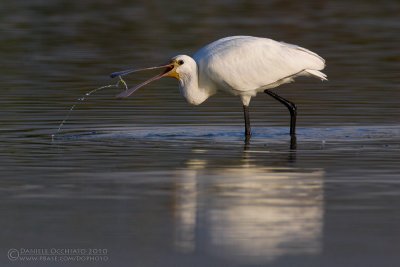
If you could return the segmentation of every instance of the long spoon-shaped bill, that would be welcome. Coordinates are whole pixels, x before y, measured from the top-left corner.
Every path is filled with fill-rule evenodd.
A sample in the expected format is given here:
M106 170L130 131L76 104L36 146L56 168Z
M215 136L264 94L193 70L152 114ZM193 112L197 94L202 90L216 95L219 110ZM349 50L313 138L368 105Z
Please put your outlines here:
M142 87L146 85L163 77L165 73L162 73L155 76L144 82L134 87L129 89L122 92L115 97L119 98L124 98L128 97L136 91Z
M152 70L157 69L170 67L170 64L165 64L167 65L164 65L152 67L137 69L132 69L116 72L110 74L110 77L113 78L120 76L124 76L131 73L143 71L148 70Z

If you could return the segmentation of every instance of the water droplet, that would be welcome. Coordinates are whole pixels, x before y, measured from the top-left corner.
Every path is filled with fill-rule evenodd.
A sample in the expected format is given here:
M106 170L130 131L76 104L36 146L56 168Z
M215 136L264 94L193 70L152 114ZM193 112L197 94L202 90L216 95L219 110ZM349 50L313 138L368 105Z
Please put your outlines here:
M104 86L97 88L88 92L82 97L79 98L75 101L84 101L85 99L85 97L84 96L89 96L93 93L97 92L106 88L110 88L114 87L118 88L118 83ZM69 118L77 103L75 103L70 109L67 113L64 119L60 124L57 132L60 132L61 130L61 129ZM122 80L126 88L127 88L127 86L125 82L124 82L121 77L120 80ZM54 139L54 135L52 135L52 140Z

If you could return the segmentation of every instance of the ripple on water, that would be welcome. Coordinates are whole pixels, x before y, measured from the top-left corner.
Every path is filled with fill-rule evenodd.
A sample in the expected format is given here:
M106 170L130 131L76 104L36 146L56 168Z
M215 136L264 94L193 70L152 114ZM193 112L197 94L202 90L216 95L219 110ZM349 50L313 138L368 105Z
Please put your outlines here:
M165 126L161 127L136 127L118 128L102 129L94 131L66 133L55 135L55 141L81 140L122 139L134 139L160 141L168 141L195 140L202 139L223 142L230 142L243 140L243 130L241 126L236 127L232 126ZM318 128L308 127L302 127L297 129L297 139L300 141L347 141L389 140L398 141L400 138L400 126L339 126L337 127L322 127ZM284 127L258 127L253 130L252 141L265 141L269 142L284 141L289 140L288 128Z

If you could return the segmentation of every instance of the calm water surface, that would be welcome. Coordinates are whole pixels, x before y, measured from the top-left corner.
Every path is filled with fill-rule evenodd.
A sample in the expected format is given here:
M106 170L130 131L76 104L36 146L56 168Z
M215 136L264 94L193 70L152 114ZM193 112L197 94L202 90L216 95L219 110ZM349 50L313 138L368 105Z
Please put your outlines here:
M399 261L400 233L400 90L399 21L400 5L397 1L350 1L307 3L291 1L221 1L182 2L148 1L137 3L130 1L47 1L36 0L2 3L0 9L0 69L2 74L0 96L0 171L0 266L207 266L396 266ZM113 97L122 89L111 88L98 92L76 108L60 133L52 141L51 137L75 100L92 89L116 82L108 78L109 73L129 67L149 66L163 63L175 54L191 54L204 44L224 36L239 34L270 37L306 47L326 58L329 83L303 78L294 83L280 87L279 92L299 106L297 149L290 149L287 110L263 94L252 100L251 111L254 134L250 144L244 145L241 104L238 98L222 94L215 96L199 107L188 106L178 92L176 81L162 80L144 88L124 102ZM86 262L71 260L67 262L10 260L7 256L10 249L95 248L107 249L108 262ZM127 77L128 84L133 85L149 77L144 73Z

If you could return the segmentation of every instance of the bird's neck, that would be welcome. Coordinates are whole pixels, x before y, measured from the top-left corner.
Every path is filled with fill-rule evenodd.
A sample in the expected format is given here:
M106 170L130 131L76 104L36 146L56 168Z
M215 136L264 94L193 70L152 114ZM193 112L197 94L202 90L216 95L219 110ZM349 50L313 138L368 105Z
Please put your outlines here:
M180 74L180 80L179 78L180 85L179 85L181 93L188 103L195 105L198 105L205 101L208 97L212 95L212 93L206 88L201 88L199 85L199 81L198 74L197 65L193 65L190 73L184 73Z

